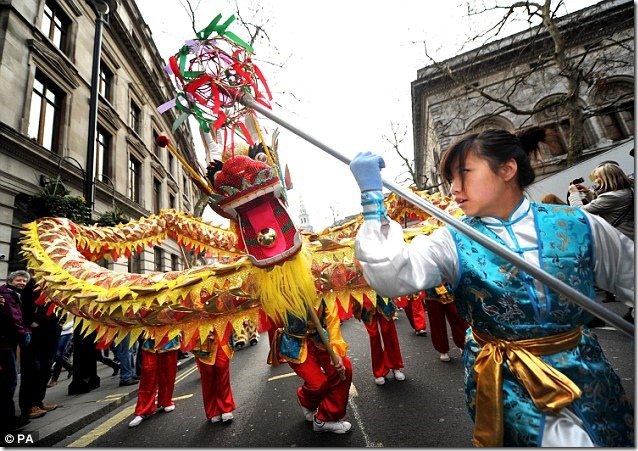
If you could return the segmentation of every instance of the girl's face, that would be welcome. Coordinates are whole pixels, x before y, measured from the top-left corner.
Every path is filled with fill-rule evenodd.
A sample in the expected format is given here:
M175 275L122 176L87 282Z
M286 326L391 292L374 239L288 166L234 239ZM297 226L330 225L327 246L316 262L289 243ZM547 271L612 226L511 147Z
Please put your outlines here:
M522 193L516 182L517 165L514 160L507 161L496 173L492 170L486 160L478 156L473 151L467 154L466 161L453 169L453 178L451 187L452 195L459 206L467 216L489 216L507 219L520 200Z

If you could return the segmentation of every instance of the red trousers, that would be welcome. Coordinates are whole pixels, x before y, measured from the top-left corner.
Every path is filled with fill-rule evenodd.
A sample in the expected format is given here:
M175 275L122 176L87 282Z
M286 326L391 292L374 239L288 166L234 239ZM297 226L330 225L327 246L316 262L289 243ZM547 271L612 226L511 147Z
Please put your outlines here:
M404 367L397 334L396 327L392 319L388 320L381 313L374 313L370 324L363 323L369 335L371 354L372 368L374 377L384 377L392 369L400 369Z
M341 380L331 361L329 352L318 348L310 338L307 342L308 349L307 358L303 363L297 364L289 362L290 367L304 380L303 385L296 390L300 404L311 411L317 409L316 418L320 421L337 421L345 417L350 387L352 380L352 364L348 357L342 357L343 364L346 369L345 374L345 380Z
M427 323L426 319L425 310L421 297L414 299L410 297L404 310L409 321L413 329L416 331L427 330Z
M216 354L215 365L207 365L198 359L196 361L200 374L202 389L202 395L206 417L210 419L221 414L231 412L235 409L235 403L233 397L230 378L230 360L226 354L219 348Z
M449 345L446 320L450 325L453 341L458 348L463 349L465 335L468 325L460 316L453 302L445 304L432 300L426 300L430 325L430 331L432 343L435 349L440 353L447 353L449 350Z
M157 406L162 407L166 407L173 404L172 397L174 388L177 369L177 365L178 349L170 351L157 353L144 350L141 351L142 364L137 402L135 410L135 416L148 416L154 413L156 409L156 396L157 398Z

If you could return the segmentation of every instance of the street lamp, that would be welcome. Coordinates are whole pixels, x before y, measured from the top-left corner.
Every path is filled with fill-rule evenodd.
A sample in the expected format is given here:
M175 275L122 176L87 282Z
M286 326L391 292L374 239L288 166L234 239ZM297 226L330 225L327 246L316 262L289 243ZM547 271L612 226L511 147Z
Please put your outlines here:
M86 166L86 175L84 183L84 196L86 204L89 208L93 209L95 190L95 145L97 129L98 98L99 90L99 74L101 54L102 35L103 25L107 23L107 15L112 12L117 8L117 0L86 0L96 12L96 22L93 54L90 99L89 124L88 134Z
M54 195L57 191L57 187L61 181L61 176L60 176L62 161L69 160L75 163L81 171L83 180L86 180L86 174L84 170L78 160L70 156L61 156L58 163L57 168L57 174L56 181L54 187Z

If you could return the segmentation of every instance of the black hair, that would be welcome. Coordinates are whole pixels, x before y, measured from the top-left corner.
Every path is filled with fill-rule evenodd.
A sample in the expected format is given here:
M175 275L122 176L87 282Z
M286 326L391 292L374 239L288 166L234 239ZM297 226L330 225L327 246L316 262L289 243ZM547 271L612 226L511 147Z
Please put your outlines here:
M538 144L545 139L545 129L538 127L531 127L516 134L500 129L489 129L467 135L451 145L444 154L440 164L440 172L444 178L449 181L453 178L453 168L462 165L470 152L474 152L478 156L486 160L492 170L496 173L497 169L512 158L517 162L517 181L522 190L533 183L535 176L531 163L530 156L538 152Z

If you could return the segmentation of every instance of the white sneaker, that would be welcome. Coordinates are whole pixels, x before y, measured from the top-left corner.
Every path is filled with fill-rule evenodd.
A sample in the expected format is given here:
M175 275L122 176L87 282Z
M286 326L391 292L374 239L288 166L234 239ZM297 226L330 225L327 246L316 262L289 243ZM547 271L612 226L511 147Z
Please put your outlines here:
M212 417L210 420L211 423L217 423L221 421L221 415L219 415Z
M133 420L131 420L128 426L132 428L133 427L137 427L144 419L144 417L142 416L135 416Z
M451 360L449 355L446 353L442 353L440 356L440 360L443 362L449 362Z
M227 412L229 413L223 413L221 416L221 418L222 422L226 422L232 420L234 417L232 412Z
M378 386L385 384L385 377L378 377L374 379L376 380L375 381L376 385L380 385Z
M315 418L313 420L313 431L318 432L332 432L338 434L343 434L349 432L352 426L349 422L341 420L332 422L330 421L320 421Z
M306 420L310 422L312 422L315 414L315 411L311 411L311 410L301 405L298 398L298 403Z
M395 380L400 381L404 381L406 378L405 374L399 369L393 369L392 371L394 375Z
M175 410L176 407L175 404L170 405L165 407L163 407L164 412L170 412L174 410Z

